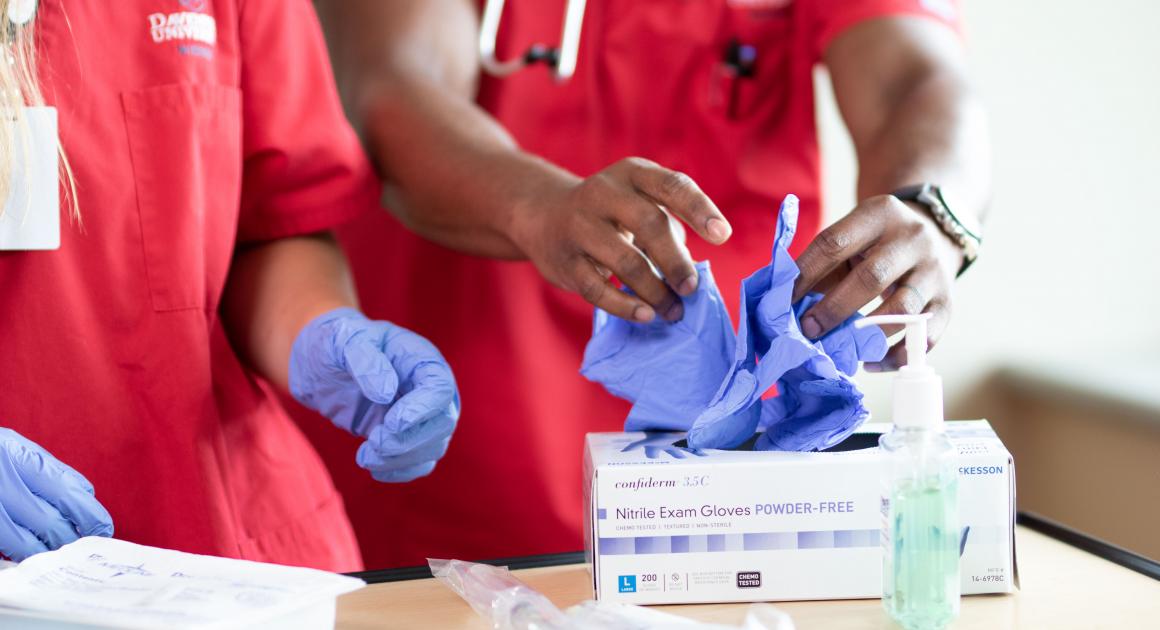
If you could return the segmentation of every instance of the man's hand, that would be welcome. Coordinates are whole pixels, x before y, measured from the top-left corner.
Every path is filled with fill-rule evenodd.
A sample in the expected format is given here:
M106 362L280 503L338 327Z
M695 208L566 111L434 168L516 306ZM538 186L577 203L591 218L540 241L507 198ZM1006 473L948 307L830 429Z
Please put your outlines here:
M697 273L678 226L669 216L674 214L709 243L721 244L731 236L731 227L720 211L688 176L641 158L627 158L584 180L557 188L560 194L541 196L513 210L512 238L552 284L579 294L588 302L618 317L639 322L652 321L658 314L667 321L678 321L684 313L680 297L690 295L697 287ZM632 294L620 291L608 280L612 274L632 290Z
M951 311L951 288L964 258L961 250L939 227L922 206L907 204L890 195L867 198L842 219L819 234L796 261L802 272L796 284L793 299L795 303L823 280L836 280L824 299L804 313L801 319L803 332L812 339L821 337L877 297L884 299L873 314L908 314L928 312L933 315L928 324L928 346L933 347L946 327ZM905 345L897 344L879 364L866 364L869 371L894 370L905 361Z

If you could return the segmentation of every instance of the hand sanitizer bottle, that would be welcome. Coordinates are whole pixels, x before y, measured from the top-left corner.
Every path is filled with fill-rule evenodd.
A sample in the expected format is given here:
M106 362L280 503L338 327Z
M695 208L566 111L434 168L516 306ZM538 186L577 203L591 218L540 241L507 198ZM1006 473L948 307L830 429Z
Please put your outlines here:
M880 438L880 446L887 458L882 505L884 520L881 540L883 547L883 603L887 612L907 630L944 629L958 614L960 606L959 529L956 452L943 431L943 403L941 378L926 363L928 314L874 316L861 319L857 324L906 324L907 365L901 367L894 382L893 399L893 430Z

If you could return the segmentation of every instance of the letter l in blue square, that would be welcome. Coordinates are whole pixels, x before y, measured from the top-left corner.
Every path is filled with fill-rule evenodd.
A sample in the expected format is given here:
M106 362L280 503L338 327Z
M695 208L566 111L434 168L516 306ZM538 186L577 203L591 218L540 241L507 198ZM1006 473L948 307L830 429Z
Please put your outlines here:
M636 592L636 575L622 575L618 577L618 589L620 593L632 593Z

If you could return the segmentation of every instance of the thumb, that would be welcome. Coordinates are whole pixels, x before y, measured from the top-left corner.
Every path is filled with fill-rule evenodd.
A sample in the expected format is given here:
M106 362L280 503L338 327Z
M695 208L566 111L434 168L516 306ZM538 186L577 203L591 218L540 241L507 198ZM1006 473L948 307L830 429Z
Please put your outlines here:
M399 388L399 377L388 358L380 348L368 330L358 332L349 339L342 350L343 367L358 386L364 396L374 403L388 405L395 399Z

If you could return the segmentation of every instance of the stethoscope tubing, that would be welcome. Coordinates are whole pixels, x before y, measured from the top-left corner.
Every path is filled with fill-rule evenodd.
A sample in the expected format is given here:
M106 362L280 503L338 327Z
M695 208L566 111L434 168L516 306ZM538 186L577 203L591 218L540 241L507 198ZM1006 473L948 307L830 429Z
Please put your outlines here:
M486 0L481 18L479 37L479 53L481 66L485 72L497 77L508 77L540 59L530 53L534 48L522 56L506 60L500 60L496 54L497 41L505 0ZM561 37L559 46L551 51L555 54L548 61L553 67L552 72L556 82L565 82L573 76L576 70L581 33L586 4L586 0L567 0Z

